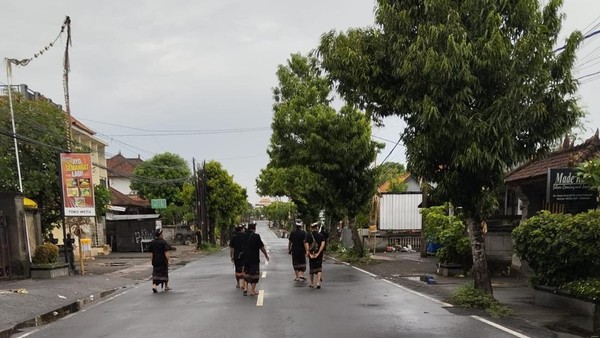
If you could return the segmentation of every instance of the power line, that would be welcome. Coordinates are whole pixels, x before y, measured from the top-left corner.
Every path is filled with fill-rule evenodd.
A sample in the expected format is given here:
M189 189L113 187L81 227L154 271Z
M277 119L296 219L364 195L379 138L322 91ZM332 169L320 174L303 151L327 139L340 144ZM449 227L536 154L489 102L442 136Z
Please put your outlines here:
M132 134L109 134L106 136L115 137L137 137L160 136L178 136L201 135L226 134L239 133L244 133L260 131L270 130L270 127L258 127L254 128L247 128L225 129L203 130L184 130L174 131L176 130L168 131L155 131L150 133Z
M389 157L393 152L399 144L401 141L401 136L399 139L391 150L388 154L380 164L380 165L384 164Z
M598 34L600 34L600 30L597 30L593 32L588 34L583 37L583 40L585 40ZM565 49L566 47L566 45L563 45L563 46L559 48L554 50L554 52L557 52Z
M582 76L578 78L577 79L577 80L581 80L585 78L600 74L600 71L593 73Z

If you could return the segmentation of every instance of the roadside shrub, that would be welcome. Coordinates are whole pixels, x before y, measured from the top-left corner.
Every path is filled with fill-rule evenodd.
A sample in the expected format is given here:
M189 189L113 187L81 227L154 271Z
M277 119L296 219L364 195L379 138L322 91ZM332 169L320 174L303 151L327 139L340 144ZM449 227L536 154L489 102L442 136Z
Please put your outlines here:
M352 248L349 248L344 246L340 246L339 253L339 257L340 259L349 263L354 263L369 264L371 261L371 256L370 252L367 248L363 248L362 257L358 252Z
M447 215L447 211L450 206L449 204L444 204L446 205L420 209L424 217L424 229L425 235L428 240L441 245L441 247L436 253L436 257L443 263L463 263L465 259L470 251L470 242L466 231L466 227L462 220L457 216L451 216Z
M567 283L561 286L558 290L562 292L576 297L594 301L600 301L600 278L587 278L589 279L580 280Z
M336 252L340 250L341 246L341 242L338 240L330 240L328 244L327 245L327 251L332 252Z
M470 283L457 289L452 295L448 301L452 304L465 308L471 308L482 309L495 318L505 317L512 315L512 310L501 304L492 296L483 292L479 289L475 289L472 283Z
M573 216L566 214L552 214L547 211L542 211L537 215L523 222L513 230L514 250L521 259L526 260L535 273L535 282L542 285L557 286L573 281L593 277L600 277L600 245L600 212L595 210Z
M47 242L43 244L38 246L37 246L34 252L32 259L32 263L37 264L49 264L56 263L58 259L59 250L57 246L51 243Z

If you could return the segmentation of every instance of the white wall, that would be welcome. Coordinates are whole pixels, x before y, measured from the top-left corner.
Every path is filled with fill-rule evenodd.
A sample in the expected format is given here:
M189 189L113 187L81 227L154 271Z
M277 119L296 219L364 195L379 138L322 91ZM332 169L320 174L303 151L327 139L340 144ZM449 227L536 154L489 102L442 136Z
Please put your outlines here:
M422 202L422 193L398 193L396 194L383 194L380 201L379 228L381 230L421 230L422 225L422 220L418 205Z
M109 186L126 195L130 195L131 194L131 190L129 186L130 185L130 181L129 179L117 177L118 178L110 178Z

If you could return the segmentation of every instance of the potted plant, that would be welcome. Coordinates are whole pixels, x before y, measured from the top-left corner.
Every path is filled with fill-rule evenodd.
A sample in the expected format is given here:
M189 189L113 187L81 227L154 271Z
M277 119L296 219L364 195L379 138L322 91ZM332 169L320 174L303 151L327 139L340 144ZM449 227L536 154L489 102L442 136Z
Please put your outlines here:
M31 278L37 279L52 278L60 276L68 275L68 265L64 263L58 263L58 257L59 249L54 243L46 242L36 247L32 258L31 273Z

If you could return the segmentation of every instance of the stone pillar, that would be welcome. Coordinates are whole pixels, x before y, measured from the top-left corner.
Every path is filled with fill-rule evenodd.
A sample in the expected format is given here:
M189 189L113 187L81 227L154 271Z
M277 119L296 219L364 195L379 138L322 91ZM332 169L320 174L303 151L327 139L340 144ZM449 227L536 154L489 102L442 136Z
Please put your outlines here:
M29 276L30 260L28 247L25 210L23 204L23 197L20 193L12 192L2 192L0 195L0 208L4 213L6 217L7 229L7 235L9 243L10 262L11 276Z

